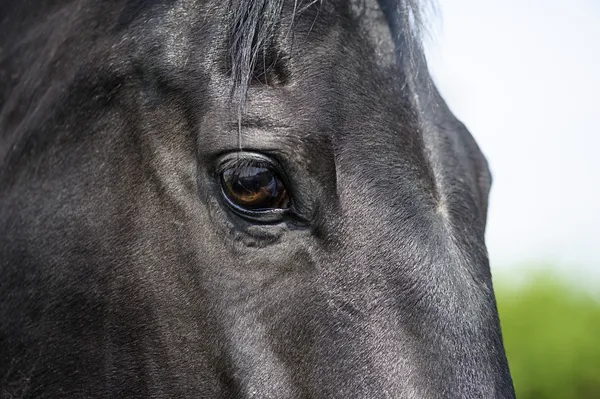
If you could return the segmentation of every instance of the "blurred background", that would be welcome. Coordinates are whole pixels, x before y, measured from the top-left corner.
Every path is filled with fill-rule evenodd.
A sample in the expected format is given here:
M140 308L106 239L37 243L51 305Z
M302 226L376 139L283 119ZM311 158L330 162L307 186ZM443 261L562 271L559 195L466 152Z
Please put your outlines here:
M437 0L437 8L428 14L429 30L425 44L432 75L453 112L467 125L487 157L494 176L487 231L487 241L507 352L518 399L600 398L600 130L597 120L600 116L600 0Z

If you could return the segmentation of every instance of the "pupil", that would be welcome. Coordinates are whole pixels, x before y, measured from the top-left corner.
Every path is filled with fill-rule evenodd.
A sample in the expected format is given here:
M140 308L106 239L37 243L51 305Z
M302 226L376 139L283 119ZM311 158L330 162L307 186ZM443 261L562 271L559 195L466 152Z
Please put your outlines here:
M235 181L235 185L241 194L256 194L260 192L268 191L270 195L275 195L274 189L276 184L272 174L269 170L263 168L253 167L247 167L242 170Z

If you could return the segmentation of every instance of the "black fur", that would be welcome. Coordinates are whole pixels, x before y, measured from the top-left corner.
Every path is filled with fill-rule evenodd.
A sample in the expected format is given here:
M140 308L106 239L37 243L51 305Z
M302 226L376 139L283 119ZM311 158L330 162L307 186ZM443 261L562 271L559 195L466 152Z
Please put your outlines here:
M497 315L484 238L490 176L485 159L467 130L451 113L431 82L419 43L417 3L368 0L272 0L242 1L182 0L44 1L23 0L0 2L0 398L172 398L514 398ZM220 158L241 148L274 158L286 170L297 218L274 223L251 222L232 212L222 200L216 168Z

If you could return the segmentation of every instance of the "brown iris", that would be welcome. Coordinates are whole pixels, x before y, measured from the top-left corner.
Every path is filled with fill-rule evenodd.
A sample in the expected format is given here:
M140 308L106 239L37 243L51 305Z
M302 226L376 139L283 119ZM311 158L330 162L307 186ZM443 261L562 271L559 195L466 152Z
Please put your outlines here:
M249 163L251 164L239 165L225 169L222 173L222 184L225 195L230 203L245 210L254 211L265 211L277 209L286 209L289 205L289 197L286 189L282 181L275 172L268 167L263 165Z

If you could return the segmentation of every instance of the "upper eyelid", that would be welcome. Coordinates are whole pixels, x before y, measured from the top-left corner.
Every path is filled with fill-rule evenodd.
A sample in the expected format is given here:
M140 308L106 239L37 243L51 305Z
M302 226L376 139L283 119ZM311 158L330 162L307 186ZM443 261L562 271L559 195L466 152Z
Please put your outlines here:
M245 158L243 159L229 159L219 163L216 169L218 173L222 173L225 170L232 167L241 168L249 166L254 166L269 167L273 165L268 162L262 160L249 158Z
M216 174L219 175L229 168L234 167L238 168L252 165L253 166L259 166L273 169L277 174L287 185L289 182L285 169L276 157L266 155L259 152L244 151L242 152L230 152L220 157L217 162L215 169Z

